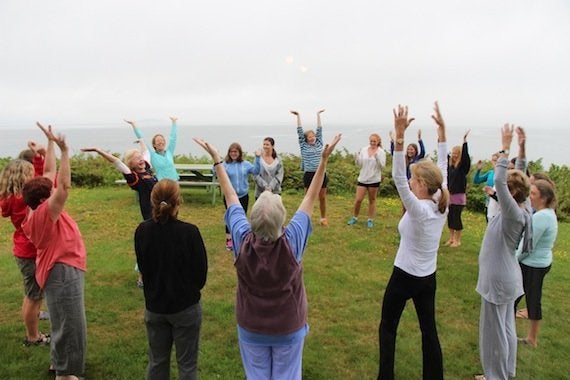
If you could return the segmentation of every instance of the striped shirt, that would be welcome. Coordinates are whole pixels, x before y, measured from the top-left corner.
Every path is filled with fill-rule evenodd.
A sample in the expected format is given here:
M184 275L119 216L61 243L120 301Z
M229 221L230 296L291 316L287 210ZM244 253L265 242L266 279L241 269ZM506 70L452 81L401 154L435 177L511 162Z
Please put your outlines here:
M298 139L300 148L301 158L301 169L305 172L316 172L317 169L320 162L323 147L322 132L322 128L320 125L316 130L316 139L315 144L312 145L307 143L304 135L304 131L302 127L297 127Z

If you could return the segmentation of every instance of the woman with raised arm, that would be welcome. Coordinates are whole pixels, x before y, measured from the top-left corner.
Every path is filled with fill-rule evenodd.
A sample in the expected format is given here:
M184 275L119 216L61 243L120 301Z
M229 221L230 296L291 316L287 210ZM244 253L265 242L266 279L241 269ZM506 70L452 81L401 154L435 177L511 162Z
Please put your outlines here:
M467 176L471 166L471 162L468 150L467 137L470 131L469 130L464 133L462 146L454 146L451 151L448 168L448 187L450 194L450 201L448 219L448 226L450 234L450 239L444 244L451 247L457 247L461 245L461 234L463 229L463 225L461 215L466 203Z
M476 290L481 296L481 306L479 328L480 359L485 375L478 375L476 379L508 379L516 375L517 342L514 307L515 300L523 294L522 276L516 255L516 251L523 236L523 252L529 252L532 242L531 211L527 209L526 201L530 190L528 178L521 170L508 170L509 161L508 157L513 136L514 125L505 124L501 130L502 146L495 169L495 185L500 211L495 217L489 220L482 243L479 255L479 272ZM520 144L525 135L521 128L517 127L519 138L519 149L524 149L524 142Z
M376 199L381 180L381 171L386 163L386 153L382 146L380 135L374 133L369 136L369 146L364 147L356 154L355 159L356 164L360 167L360 172L357 181L356 195L353 214L352 218L346 224L353 225L357 223L362 202L366 194L368 195L368 216L367 227L371 229L374 225L374 219L376 212Z
M118 158L96 147L84 148L81 149L82 152L95 152L113 164L123 175L129 187L138 193L139 204L141 213L143 220L149 220L152 216L152 212L150 200L150 195L153 188L157 181L151 170L149 162L150 155L143 140L138 140L141 146L141 150L133 149L128 150L124 155L124 163Z
M256 187L255 194L255 200L260 196L262 192L268 190L275 194L281 194L282 189L281 185L284 175L284 170L282 161L275 151L275 140L271 137L266 137L263 141L263 147L261 151L260 162L260 169L259 174L255 176Z
M71 187L71 176L68 149L65 139L62 135L55 137L50 128L46 129L38 122L39 126L49 139L45 160L46 164L43 177L36 177L25 183L23 190L23 197L30 210L21 228L37 249L36 270L36 278L39 285L45 291L50 317L52 335L51 346L51 362L56 375L56 380L76 380L85 375L86 337L86 324L84 300L84 277L86 269L86 251L77 223L63 210ZM57 187L53 187L56 176L56 162L54 143L58 145L61 152L59 171L57 173Z
M150 151L150 162L158 180L165 178L176 180L179 180L179 176L174 165L174 155L177 139L177 117L170 117L171 123L171 130L168 143L162 134L157 134L152 137L152 146L155 151ZM142 133L136 126L135 122L130 120L124 120L130 125L131 125L138 140L144 139Z
M238 195L239 200L246 214L249 206L249 175L257 176L260 171L260 159L261 151L256 149L255 156L255 160L254 164L244 159L241 144L234 142L229 147L223 163L224 168L234 189ZM226 249L231 251L233 247L233 244L230 232L228 226L225 226L226 238ZM226 209L228 206L225 197L223 198Z
M403 149L405 132L414 118L408 118L408 108L400 106L394 111L395 123L395 147L392 172L397 189L406 210L399 223L400 243L395 259L393 271L384 294L379 332L380 363L378 379L385 380L394 379L394 367L396 338L399 321L408 299L412 299L416 310L422 334L423 378L433 380L443 379L442 353L436 327L435 315L436 272L438 247L447 212L448 194L446 187L447 151L445 125L436 101L434 108L435 113L432 117L438 127L438 165L429 160L420 160L410 166L411 178L408 183L406 172L406 162Z
M140 223L135 232L135 248L138 265L145 280L144 294L145 298L145 313L144 320L147 331L149 347L149 361L147 369L147 379L169 379L172 344L176 345L176 356L178 367L179 379L198 379L198 366L199 336L202 318L202 310L200 302L201 290L206 282L208 267L206 249L198 227L178 219L181 198L179 185L176 181L165 179L158 182L151 193L152 218Z
M417 134L418 144L412 143L408 144L406 151L405 157L406 165L406 174L408 179L411 179L410 165L424 158L425 156L425 147L422 138L421 129L418 129ZM390 152L392 156L394 153L394 138L392 130L389 135L390 137Z
M317 112L317 125L316 132L312 130L303 131L300 115L297 111L289 111L296 117L298 140L300 148L301 160L301 169L304 173L303 181L304 183L304 191L307 192L319 164L323 147L323 138L322 133L321 114L326 110L322 109ZM328 221L326 215L326 209L328 177L325 172L324 180L319 193L320 219L321 226L328 226Z
M313 179L297 211L285 227L286 211L279 195L264 191L255 203L251 213L251 223L247 218L223 165L219 154L213 146L200 139L193 139L212 156L217 176L228 206L225 217L234 241L234 263L238 279L236 299L236 316L238 327L238 337L243 366L248 379L302 379L302 354L304 339L309 330L307 322L307 302L303 278L302 258L311 232L311 216L315 201L321 188L328 158L340 139L338 134L330 144L325 146Z

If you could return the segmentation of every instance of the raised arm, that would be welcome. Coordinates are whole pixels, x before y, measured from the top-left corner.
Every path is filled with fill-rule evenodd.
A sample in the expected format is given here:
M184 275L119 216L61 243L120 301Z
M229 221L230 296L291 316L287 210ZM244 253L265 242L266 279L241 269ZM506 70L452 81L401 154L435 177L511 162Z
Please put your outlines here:
M223 165L223 161L220 156L216 148L200 138L193 138L194 141L210 154L214 162L214 169L216 173L220 187L224 196L228 207L234 204L239 204L239 199L232 185L225 169Z
M177 117L170 116L171 124L171 130L168 143L167 149L174 157L174 154L177 142Z
M524 172L526 172L527 167L526 154L526 132L522 127L518 126L518 127L514 128L518 138L518 145L519 149L517 157L515 164L515 168Z
M45 135L48 141L47 146L44 164L44 169L43 176L50 179L53 183L55 181L57 168L56 165L56 161L54 143L55 136L53 135L51 126L49 124L47 128L38 122L36 124L42 131Z
M136 126L136 124L134 120L128 120L124 119L125 122L129 124L132 128L138 140L143 138L143 136L141 132Z
M71 175L70 164L67 145L64 136L60 134L52 140L57 144L61 152L60 165L57 177L57 186L47 201L48 203L50 214L53 220L57 220L63 209L71 187Z
M84 152L95 152L97 153L105 159L110 162L121 172L125 174L128 174L132 172L120 159L109 153L104 151L99 148L95 147L89 147L87 148L82 148L81 151Z
M330 155L334 150L334 149L341 138L341 134L337 134L330 144L326 144L321 154L321 160L309 187L298 209L300 211L302 211L309 215L312 215L314 203L322 186L326 169L327 162Z
M431 116L437 126L438 144L438 166L442 172L443 178L442 188L447 188L448 151L447 150L446 128L445 123L440 110L437 100L434 104L434 114Z

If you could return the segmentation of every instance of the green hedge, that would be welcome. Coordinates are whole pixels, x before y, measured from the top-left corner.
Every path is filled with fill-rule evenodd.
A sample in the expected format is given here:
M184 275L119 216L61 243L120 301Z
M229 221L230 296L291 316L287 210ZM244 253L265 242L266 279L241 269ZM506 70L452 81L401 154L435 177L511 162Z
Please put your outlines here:
M111 185L122 176L112 165L100 156L88 155L82 153L71 158L72 182L74 186L85 187L94 187ZM330 156L327 172L329 179L329 184L328 188L330 193L354 193L359 170L354 161L354 156L345 149L336 151ZM567 220L570 216L570 168L566 166L551 165L548 171L544 170L541 160L529 163L529 171L532 173L544 171L556 182L558 202L557 214L561 220ZM285 170L283 188L285 192L303 191L303 173L300 169L300 157L292 154L282 154L282 158ZM483 191L483 185L473 185L473 177L475 170L474 164L468 176L467 201L467 206L471 211L485 212L485 195ZM387 154L387 164L382 173L382 180L379 191L380 195L385 197L398 196L391 174L392 160L391 156ZM178 155L174 158L177 163L210 163L211 159L204 155L199 157ZM4 167L11 158L0 158L0 169ZM488 161L484 163L483 171L490 169L491 165ZM253 156L249 155L245 158L253 162ZM435 154L430 158L435 159Z

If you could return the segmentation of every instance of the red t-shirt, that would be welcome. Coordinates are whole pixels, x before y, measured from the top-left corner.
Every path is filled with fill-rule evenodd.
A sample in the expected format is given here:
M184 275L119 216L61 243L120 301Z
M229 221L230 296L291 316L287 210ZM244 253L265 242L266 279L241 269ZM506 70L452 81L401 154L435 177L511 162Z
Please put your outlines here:
M36 271L36 279L40 287L43 288L51 270L56 263L61 263L86 271L86 252L82 237L77 225L73 219L63 210L57 220L53 221L51 217L48 205L48 201L45 201L35 210L29 215L26 221L22 224L22 228L25 234L37 248Z
M0 209L1 207L3 217L10 217L15 229L13 236L13 245L14 243L13 252L14 256L25 259L36 259L36 247L32 244L24 233L21 226L27 214L28 208L24 201L22 196L11 196L5 199L0 199Z

